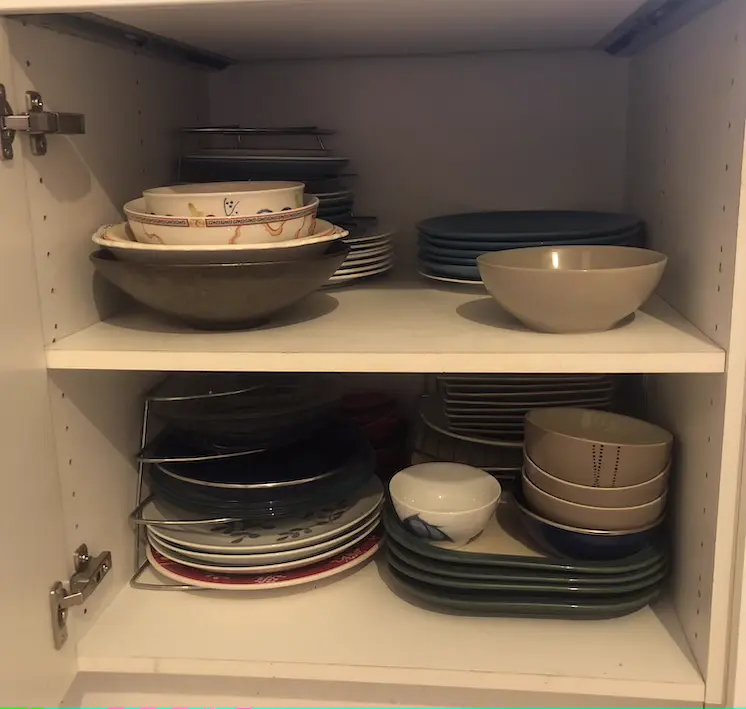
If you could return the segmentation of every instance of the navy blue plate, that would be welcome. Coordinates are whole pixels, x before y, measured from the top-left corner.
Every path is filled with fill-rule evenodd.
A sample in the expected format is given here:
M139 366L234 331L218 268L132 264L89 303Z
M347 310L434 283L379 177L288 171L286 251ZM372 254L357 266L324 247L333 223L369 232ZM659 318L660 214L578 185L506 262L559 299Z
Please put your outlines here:
M423 220L416 225L419 230L431 235L447 238L482 240L494 240L498 234L501 240L511 240L522 241L539 237L576 237L606 235L630 230L639 227L641 222L638 217L626 214L576 211L495 211L445 215Z

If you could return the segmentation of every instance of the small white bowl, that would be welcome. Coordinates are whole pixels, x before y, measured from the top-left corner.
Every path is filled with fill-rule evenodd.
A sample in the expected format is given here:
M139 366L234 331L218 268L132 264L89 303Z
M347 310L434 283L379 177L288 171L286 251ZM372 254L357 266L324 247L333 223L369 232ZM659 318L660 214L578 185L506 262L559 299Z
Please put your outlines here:
M151 244L138 242L127 222L102 227L92 236L92 241L99 246L111 249L119 260L147 263L175 264L218 263L242 263L298 260L316 256L325 251L331 243L346 237L349 232L324 220L319 219L314 233L304 238L273 244L208 245L204 246Z
M493 514L501 494L501 487L498 481L483 470L458 463L444 462L432 462L411 466L394 475L389 484L389 491L396 512L403 525L410 533L440 545L453 547L466 545L482 532Z
M241 182L217 182L166 186L145 190L143 196L148 212L161 215L189 217L230 217L254 215L300 208L303 204L303 193L305 185L300 182L262 181L245 181Z
M315 196L305 195L303 208L265 214L233 217L172 217L148 213L144 199L140 198L127 203L123 209L136 239L143 243L174 245L207 245L220 244L227 245L253 243L276 243L305 237L314 232L319 200Z

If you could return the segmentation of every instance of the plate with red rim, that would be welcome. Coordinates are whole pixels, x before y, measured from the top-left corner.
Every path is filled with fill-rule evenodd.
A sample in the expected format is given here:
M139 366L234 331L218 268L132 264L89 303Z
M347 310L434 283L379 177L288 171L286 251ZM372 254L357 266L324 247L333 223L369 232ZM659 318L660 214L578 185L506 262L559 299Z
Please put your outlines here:
M359 543L375 530L380 520L380 514L365 525L355 530L354 534L350 538L340 541L333 547L317 553L310 551L303 557L275 563L263 563L249 562L239 563L230 555L223 555L219 561L207 561L192 558L188 553L182 553L163 543L149 531L148 540L152 548L167 559L192 568L219 573L233 573L245 575L265 574L291 570L315 564L337 555Z
M354 546L330 558L313 565L291 570L255 575L247 575L211 572L189 567L165 558L149 545L146 550L147 558L158 573L174 581L200 588L253 591L276 589L316 582L342 573L359 566L372 557L381 546L383 539L383 534L377 530Z

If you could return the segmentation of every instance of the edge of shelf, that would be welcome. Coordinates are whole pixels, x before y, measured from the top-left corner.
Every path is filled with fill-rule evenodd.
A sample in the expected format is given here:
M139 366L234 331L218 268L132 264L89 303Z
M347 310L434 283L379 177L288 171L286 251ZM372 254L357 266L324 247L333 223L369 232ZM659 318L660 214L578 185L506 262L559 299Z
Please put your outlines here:
M487 373L491 372L724 373L727 354L657 296L651 299L631 323L603 334L553 335L528 331L499 309L485 293L429 288L417 284L389 282L366 288L324 292L310 297L302 310L266 329L228 332L200 332L169 325L144 312L128 313L91 325L46 347L47 369L157 371L239 371L421 373L440 372Z

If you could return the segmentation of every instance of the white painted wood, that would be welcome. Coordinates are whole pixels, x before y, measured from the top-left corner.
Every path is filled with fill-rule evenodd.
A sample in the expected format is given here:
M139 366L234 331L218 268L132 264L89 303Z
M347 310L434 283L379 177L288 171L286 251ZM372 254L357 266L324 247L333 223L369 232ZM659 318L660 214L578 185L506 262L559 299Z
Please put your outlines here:
M617 620L585 622L454 616L421 609L399 598L386 587L385 569L374 561L350 576L292 593L251 595L248 599L239 594L142 592L126 587L79 644L79 662L81 671L175 675L337 682L367 685L418 687L617 696L664 700L703 701L704 687L673 614L665 603ZM366 702L364 686L357 694Z
M462 0L453 3L442 0L318 0L306 1L252 0L200 3L195 0L162 0L157 3L140 0L1 0L0 11L24 12L78 10L100 11L108 17L152 32L241 60L259 57L295 57L466 52L494 50L591 48L643 4L644 0Z
M664 303L653 298L630 324L605 333L582 335L552 335L530 332L500 310L486 292L440 290L424 284L382 284L316 294L282 321L263 329L225 333L199 332L167 324L141 312L119 316L86 329L47 348L47 364L50 369L79 369L204 371L427 372L722 372L725 364L724 353Z
M339 131L327 141L337 154L351 157L350 170L360 175L351 184L355 191L357 213L378 215L384 223L400 227L394 241L397 263L414 271L416 251L415 222L433 215L478 209L532 209L536 208L621 210L624 205L627 103L627 62L598 52L512 53L430 57L366 58L341 61L251 62L210 76L211 119L214 124L273 125L320 125Z
M67 689L75 673L74 632L68 646L59 652L53 648L48 594L52 583L58 579L66 581L70 573L72 549L65 537L48 398L39 303L36 285L33 248L29 235L29 211L24 175L24 161L19 153L16 160L0 163L0 319L3 343L0 349L0 388L3 409L0 417L3 493L0 499L0 535L3 540L3 581L0 585L0 626L3 630L0 645L0 694L5 705L55 706ZM18 87L14 86L5 21L0 21L0 76L12 100L18 95Z
M121 298L108 286L95 279L88 255L92 249L90 237L102 224L122 221L122 204L140 195L143 189L174 180L179 125L198 122L206 104L206 74L139 56L131 51L119 50L15 22L8 22L9 35L16 66L16 83L23 88L40 91L49 109L80 112L86 115L86 135L50 137L47 156L32 156L22 136L16 141L26 157L28 189L46 344L104 318L118 307ZM15 104L23 106L22 96Z
M213 706L310 707L472 707L647 707L701 707L703 703L669 699L661 700L585 695L546 694L538 691L516 692L485 690L447 690L440 687L417 687L374 685L357 685L341 682L307 682L287 680L166 675L114 675L103 673L80 673L65 701L65 706Z
M676 580L673 600L685 633L707 681L707 702L724 702L731 600L736 511L742 450L746 358L746 251L743 246L746 223L743 210L746 196L742 184L746 98L744 39L746 35L746 5L732 0L713 9L632 61L630 73L630 159L628 165L630 206L650 224L652 244L669 255L669 263L660 292L679 311L728 352L727 377L660 379L651 401L662 406L661 419L681 436L679 483L676 492Z

